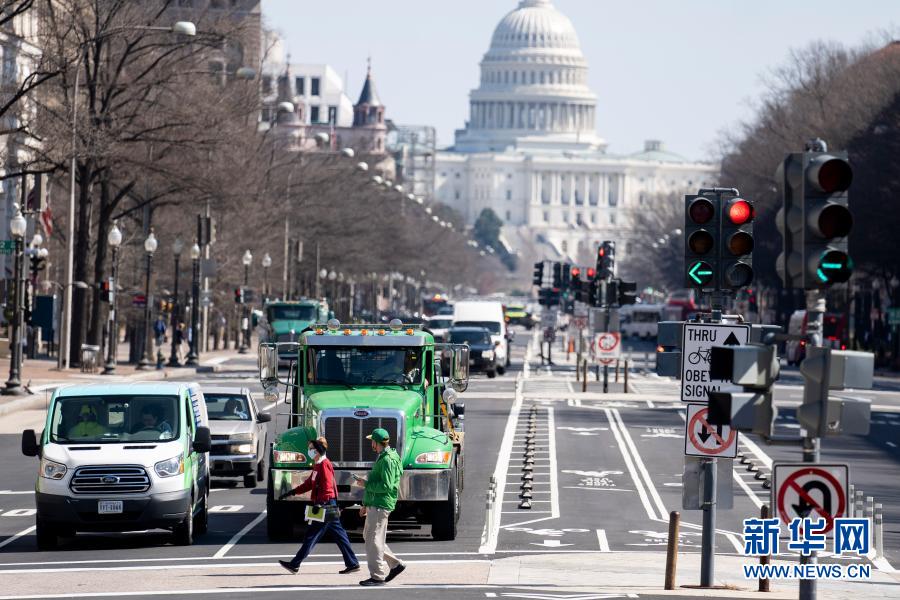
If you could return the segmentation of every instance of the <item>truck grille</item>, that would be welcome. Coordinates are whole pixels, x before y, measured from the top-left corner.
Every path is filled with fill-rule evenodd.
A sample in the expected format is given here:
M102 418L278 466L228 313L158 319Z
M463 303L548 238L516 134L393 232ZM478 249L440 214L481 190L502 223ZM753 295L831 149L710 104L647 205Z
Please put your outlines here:
M337 463L358 462L374 463L376 457L371 448L371 442L364 438L376 428L382 428L388 431L392 445L399 451L398 430L398 419L394 417L378 417L358 418L350 416L332 417L324 416L324 433L329 445L328 456Z
M150 488L151 480L145 469L140 466L87 466L76 469L69 487L75 494L118 494L141 493L145 492Z

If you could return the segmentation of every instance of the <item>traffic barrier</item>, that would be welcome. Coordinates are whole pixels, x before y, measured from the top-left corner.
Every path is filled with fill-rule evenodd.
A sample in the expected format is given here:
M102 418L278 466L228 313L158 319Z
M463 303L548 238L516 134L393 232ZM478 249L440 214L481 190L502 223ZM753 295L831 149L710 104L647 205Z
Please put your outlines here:
M677 559L679 530L680 514L678 511L671 511L670 515L668 533L666 559L665 579L664 586L664 590L674 590L675 586Z
M770 592L770 583L768 578L760 578L758 581L758 591L763 592ZM761 507L760 513L761 519L769 519L769 506L764 504ZM760 565L768 565L771 559L771 555L764 555L759 558Z
M881 502L874 505L874 549L876 557L884 557L883 524L883 510Z
M847 513L848 513L848 517L853 518L855 515L853 499L855 498L855 485L851 483L848 487L848 497L849 499Z
M864 509L863 505L864 501L864 494L862 490L856 490L855 494L854 508L854 512L855 516L860 517L864 516Z
M624 363L624 393L629 393L628 379L629 377L629 361L627 358Z
M587 389L588 369L588 362L586 358L583 363L582 389L582 393L586 393Z

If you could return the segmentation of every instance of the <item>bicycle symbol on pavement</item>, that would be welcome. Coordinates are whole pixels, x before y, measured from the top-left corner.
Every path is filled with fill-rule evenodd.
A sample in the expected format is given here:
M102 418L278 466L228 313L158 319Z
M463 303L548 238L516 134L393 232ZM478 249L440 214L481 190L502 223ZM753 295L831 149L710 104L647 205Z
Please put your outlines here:
M688 360L691 365L696 365L702 361L708 364L710 360L711 348L699 348L693 352L688 355Z

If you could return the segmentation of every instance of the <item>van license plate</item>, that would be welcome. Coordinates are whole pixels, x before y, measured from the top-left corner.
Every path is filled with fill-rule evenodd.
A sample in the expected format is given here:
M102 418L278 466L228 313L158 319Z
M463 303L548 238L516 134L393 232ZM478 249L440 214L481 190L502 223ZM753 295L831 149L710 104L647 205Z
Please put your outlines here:
M98 514L119 514L123 513L123 501L118 501L102 500L98 502Z

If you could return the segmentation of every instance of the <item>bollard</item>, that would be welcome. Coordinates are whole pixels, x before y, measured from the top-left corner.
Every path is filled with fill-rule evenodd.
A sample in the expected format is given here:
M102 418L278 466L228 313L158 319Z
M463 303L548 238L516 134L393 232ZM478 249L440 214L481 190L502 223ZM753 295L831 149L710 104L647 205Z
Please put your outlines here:
M595 366L595 380L599 382L600 380L600 366L599 361Z
M629 369L629 361L627 358L624 363L624 393L629 393L628 385Z
M603 392L604 394L608 393L608 365L604 365L603 368Z
M874 496L867 496L865 503L865 510L864 517L871 519L874 517Z
M860 518L864 517L864 510L863 506L864 500L864 492L861 490L856 490L854 512L855 517Z
M883 534L883 510L881 502L874 505L874 521L873 525L874 531L874 548L876 557L884 557Z
M588 369L588 362L586 358L583 364L582 388L582 393L586 393L587 389Z
M576 378L576 382L580 381L581 357L580 359L580 356L576 358L576 366L575 370Z
M620 365L618 359L616 359L615 367L614 382L614 383L618 383L619 379L619 369Z
M678 511L671 511L670 516L668 533L666 563L664 590L675 590L675 585L678 545L680 514Z
M758 581L758 591L763 592L770 592L770 583L768 578L760 578ZM764 504L761 507L760 515L761 519L765 519L769 518L769 506ZM760 565L768 565L771 560L771 555L764 555L759 558Z
M855 485L851 483L848 487L848 497L849 499L847 511L849 518L855 518L854 509L854 505L853 500L855 497Z
M644 367L644 371L645 373L649 372L649 352L645 350L644 355L644 360L645 358Z

